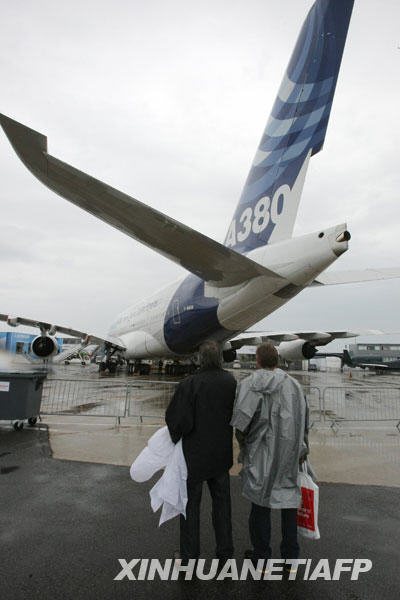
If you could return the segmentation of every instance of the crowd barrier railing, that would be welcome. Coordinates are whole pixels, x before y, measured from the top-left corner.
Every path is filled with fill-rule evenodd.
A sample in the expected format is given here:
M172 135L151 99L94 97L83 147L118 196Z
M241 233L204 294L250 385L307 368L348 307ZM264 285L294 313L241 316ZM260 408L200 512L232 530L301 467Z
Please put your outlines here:
M48 379L44 384L41 408L41 415L54 415L114 417L118 423L121 418L135 417L140 423L146 418L163 421L166 408L179 382L137 380L128 382L116 379L102 380L78 379ZM304 388L309 407L310 428L316 425L330 425L336 429L341 423L360 422L376 422L395 421L400 432L400 388L355 386L318 388L314 386Z

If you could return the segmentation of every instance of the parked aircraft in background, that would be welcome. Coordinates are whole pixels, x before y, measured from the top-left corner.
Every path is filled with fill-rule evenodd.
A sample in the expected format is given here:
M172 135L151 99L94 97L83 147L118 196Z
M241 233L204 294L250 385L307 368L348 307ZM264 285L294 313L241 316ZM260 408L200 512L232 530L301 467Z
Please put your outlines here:
M308 14L296 44L238 204L229 225L224 244L219 243L48 154L45 136L3 115L0 122L14 149L27 168L42 182L56 193L182 266L190 272L177 282L125 311L114 320L105 339L72 329L35 320L1 315L10 325L35 325L42 331L31 347L37 356L45 359L57 353L54 337L56 332L82 337L83 344L93 343L104 344L106 349L105 368L113 369L119 356L131 361L154 357L187 357L193 355L204 340L213 339L221 343L226 360L233 360L240 346L267 340L279 345L280 354L287 359L311 358L316 351L316 347L338 337L353 337L355 332L337 331L243 333L308 287L400 277L400 269L382 269L336 273L323 271L347 250L350 236L345 222L294 238L292 234L309 159L322 149L326 132L354 0L317 0Z
M319 353L315 354L315 358L338 357L341 361L341 366L345 365L351 368L357 368L373 370L377 372L383 372L400 371L400 351L398 352L399 356L393 357L394 356L386 357L381 355L377 352L371 351L361 351L356 348L350 348L337 353Z

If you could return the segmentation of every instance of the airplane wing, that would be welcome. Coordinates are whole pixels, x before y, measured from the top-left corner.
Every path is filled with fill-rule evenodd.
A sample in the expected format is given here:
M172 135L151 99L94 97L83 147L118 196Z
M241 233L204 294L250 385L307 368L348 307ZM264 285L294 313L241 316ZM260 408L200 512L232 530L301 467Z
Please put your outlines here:
M357 363L356 367L357 366L358 366L362 368L368 368L376 370L389 370L389 369L388 365L386 365L378 363Z
M318 276L319 277L310 284L311 287L323 285L334 285L351 283L364 282L396 278L400 278L400 268L383 268L375 269L355 270L332 272L325 272Z
M329 352L323 353L317 352L314 356L313 358L316 359L320 359L324 358L333 357L338 358L342 360L344 359L344 353L342 352Z
M104 344L112 347L119 351L123 351L126 349L122 342L118 338L110 337L101 337L74 329L73 328L61 326L38 320L30 319L22 317L12 317L4 314L0 314L0 321L6 321L12 328L21 325L39 328L43 335L56 335L56 333L60 333L81 338L81 344L75 347L75 352L78 351L89 344L103 345Z
M350 338L358 337L360 335L378 335L384 333L383 331L370 329L356 332L342 330L332 331L295 331L273 332L266 332L248 331L236 337L229 341L233 349L238 349L244 346L256 346L262 343L270 343L274 345L278 345L283 342L287 342L299 340L303 340L308 342L314 346L326 345L335 339Z
M130 236L155 250L216 287L230 287L261 275L285 280L280 276L246 257L129 196L57 159L47 153L47 137L5 116L0 113L0 122L13 148L26 167L45 185L64 198Z

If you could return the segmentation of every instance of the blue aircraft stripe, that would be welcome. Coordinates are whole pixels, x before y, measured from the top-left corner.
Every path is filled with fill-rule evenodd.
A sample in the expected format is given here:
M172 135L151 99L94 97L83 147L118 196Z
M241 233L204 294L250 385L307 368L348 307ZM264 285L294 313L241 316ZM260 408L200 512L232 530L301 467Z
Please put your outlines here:
M304 78L301 76L305 67L307 66L311 46L314 38L314 34L316 18L316 11L312 11L308 19L304 24L300 34L299 41L301 40L300 46L301 50L299 54L296 58L296 62L294 70L290 75L290 79L297 81ZM303 32L305 32L305 40L301 39L303 36Z
M332 92L322 94L316 98L295 104L283 103L278 97L276 100L272 109L271 116L276 120L284 120L289 118L302 116L313 112L322 106L328 104L332 99ZM264 133L268 133L267 129Z
M314 155L322 148L325 136L354 0L316 0L307 17L300 33L273 107L271 115L264 132L234 215L238 228L243 210L248 207L253 210L260 197L267 196L272 198L276 189L284 184L292 188L308 154ZM280 224L271 222L259 235L249 231L248 237L242 242L237 239L233 229L228 230L227 241L236 251L245 252L268 242L270 233ZM289 196L283 210L291 210L294 224L297 203L299 199L297 195ZM290 235L290 222L286 219L281 221L284 235ZM292 210L289 203L293 203Z

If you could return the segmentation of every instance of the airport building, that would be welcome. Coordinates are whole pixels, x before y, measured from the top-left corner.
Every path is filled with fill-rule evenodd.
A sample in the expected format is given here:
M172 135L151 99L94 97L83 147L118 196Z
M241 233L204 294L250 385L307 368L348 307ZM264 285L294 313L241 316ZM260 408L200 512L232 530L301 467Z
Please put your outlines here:
M350 356L355 357L361 360L364 358L365 360L370 359L377 363L386 363L400 360L400 344L392 343L360 343L356 344L352 344L347 346Z

